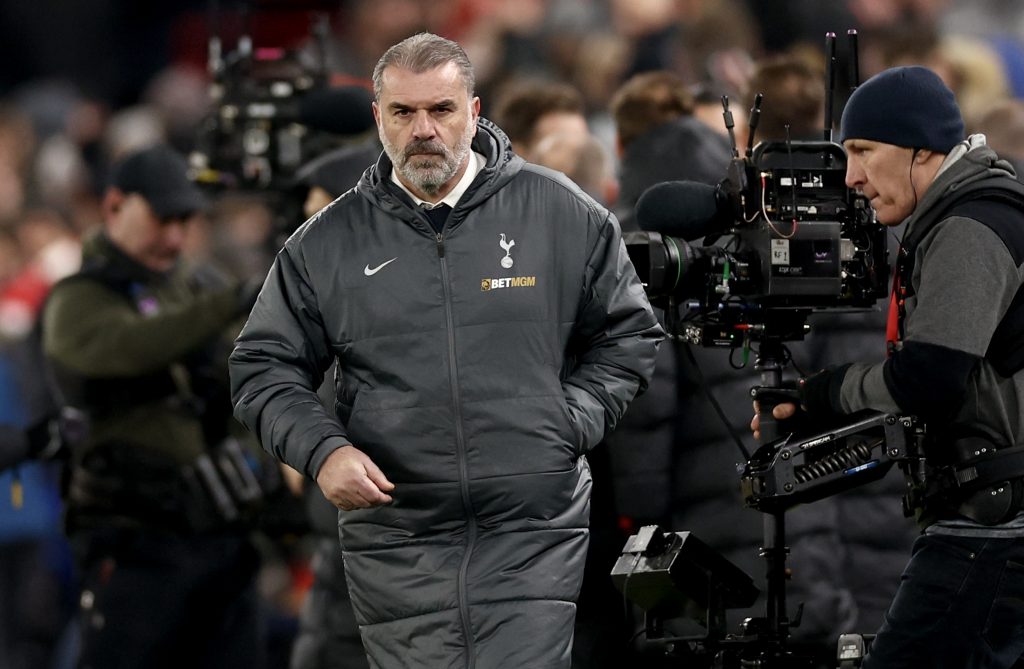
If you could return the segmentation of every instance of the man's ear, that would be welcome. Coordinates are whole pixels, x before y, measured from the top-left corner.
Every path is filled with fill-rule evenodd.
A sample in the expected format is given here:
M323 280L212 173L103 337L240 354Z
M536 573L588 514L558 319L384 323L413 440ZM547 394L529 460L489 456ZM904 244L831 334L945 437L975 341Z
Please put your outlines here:
M118 212L123 205L126 198L125 193L116 187L110 187L105 193L101 205L102 212L104 217L108 217Z

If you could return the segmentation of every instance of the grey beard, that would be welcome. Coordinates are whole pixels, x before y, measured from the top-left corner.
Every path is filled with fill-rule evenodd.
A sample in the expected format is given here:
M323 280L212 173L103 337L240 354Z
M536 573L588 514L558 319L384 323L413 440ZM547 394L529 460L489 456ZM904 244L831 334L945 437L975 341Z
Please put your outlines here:
M404 179L418 190L432 196L436 195L442 186L446 183L455 175L461 162L457 160L458 156L454 154L445 154L439 164L434 165L417 157L405 160L398 168L400 173Z
M476 127L472 124L452 152L441 143L426 145L431 149L440 149L440 164L434 164L431 159L418 155L406 156L404 151L391 143L381 134L381 139L386 153L403 179L416 189L432 197L438 194L442 186L454 176L465 161L471 150L471 143Z

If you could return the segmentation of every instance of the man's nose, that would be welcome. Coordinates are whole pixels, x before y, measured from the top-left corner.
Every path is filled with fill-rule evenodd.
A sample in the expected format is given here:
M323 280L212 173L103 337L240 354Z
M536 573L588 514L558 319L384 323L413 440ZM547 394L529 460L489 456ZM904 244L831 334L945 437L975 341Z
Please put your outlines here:
M864 182L864 177L863 170L861 169L857 160L850 158L848 160L846 172L845 183L848 188L854 189L860 187Z
M427 110L420 110L416 112L413 125L413 132L415 137L421 139L433 138L436 134L436 131L433 119Z
M164 222L162 228L165 245L169 248L177 250L183 247L187 237L187 220L175 217Z

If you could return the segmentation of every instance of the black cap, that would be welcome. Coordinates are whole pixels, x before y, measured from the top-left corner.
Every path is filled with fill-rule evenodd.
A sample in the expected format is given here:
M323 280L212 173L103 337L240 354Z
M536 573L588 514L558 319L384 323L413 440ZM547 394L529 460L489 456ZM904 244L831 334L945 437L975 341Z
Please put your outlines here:
M333 150L302 166L296 173L296 183L308 187L318 186L334 197L339 196L357 184L364 171L376 162L381 152L380 146L375 142L352 145Z
M161 219L186 218L207 206L207 200L197 185L188 178L188 168L184 158L169 146L159 144L130 153L118 162L113 168L111 185L127 194L136 193L146 199L156 215Z

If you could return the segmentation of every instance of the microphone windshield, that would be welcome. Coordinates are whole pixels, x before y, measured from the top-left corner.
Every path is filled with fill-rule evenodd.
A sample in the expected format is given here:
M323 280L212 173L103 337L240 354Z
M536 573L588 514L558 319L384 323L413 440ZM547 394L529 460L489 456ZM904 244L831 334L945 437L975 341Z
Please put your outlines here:
M639 198L636 207L636 219L641 229L693 241L711 234L722 232L732 224L731 213L724 196L717 187L694 181L668 181L651 186Z
M373 98L372 93L362 86L351 85L313 90L300 98L298 109L298 119L301 124L313 129L340 135L352 135L361 134L375 125L371 105Z

